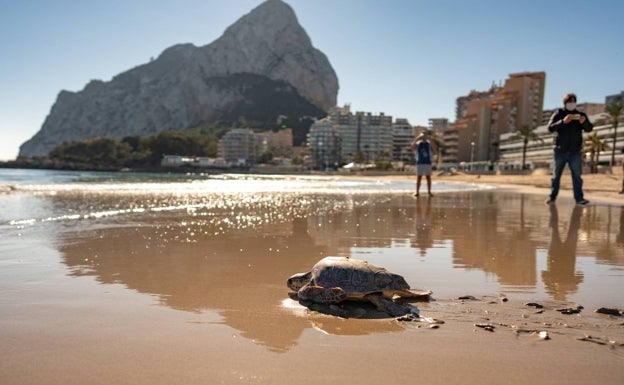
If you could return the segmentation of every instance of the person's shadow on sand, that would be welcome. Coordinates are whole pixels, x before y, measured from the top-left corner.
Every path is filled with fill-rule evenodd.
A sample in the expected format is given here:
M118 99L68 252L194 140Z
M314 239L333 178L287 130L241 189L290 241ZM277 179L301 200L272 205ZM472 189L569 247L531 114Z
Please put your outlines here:
M550 204L550 220L549 225L551 229L551 239L548 252L547 270L542 271L542 279L546 287L546 291L554 297L554 299L565 301L568 294L578 291L578 285L584 280L582 274L577 273L575 268L578 237L578 233L583 209L581 206L575 206L572 212L568 229L565 240L561 241L561 236L559 230L559 218L556 204Z

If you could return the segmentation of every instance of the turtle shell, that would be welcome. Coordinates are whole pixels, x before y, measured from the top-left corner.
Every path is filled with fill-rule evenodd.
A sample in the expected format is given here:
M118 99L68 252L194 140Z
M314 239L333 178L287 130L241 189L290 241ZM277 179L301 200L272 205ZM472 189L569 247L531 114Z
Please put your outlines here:
M310 284L327 288L338 287L342 288L346 293L349 298L358 298L370 293L381 292L391 296L393 291L409 290L410 287L402 276L390 272L384 268L361 260L344 257L326 257L314 265L311 271L312 275Z

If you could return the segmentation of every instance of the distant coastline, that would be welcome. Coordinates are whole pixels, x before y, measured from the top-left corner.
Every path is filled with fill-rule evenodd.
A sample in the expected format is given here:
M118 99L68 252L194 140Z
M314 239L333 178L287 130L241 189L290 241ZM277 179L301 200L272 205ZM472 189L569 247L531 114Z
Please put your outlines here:
M120 167L106 166L90 163L69 162L58 160L53 160L46 158L19 158L19 159L8 161L0 161L0 168L11 168L76 171L96 171L119 172L139 172L172 173L201 173L205 174L236 173L265 174L291 174L295 175L300 174L304 175L315 174L329 175L333 174L346 175L364 175L368 176L391 175L404 175L411 176L412 172L396 170L379 170L371 169L364 171L323 171L307 169L301 166L281 166L277 165L261 164L254 166L234 166L225 168L213 167L181 166L169 167L158 165L126 167Z
M189 172L218 173L235 170L239 172L244 171L244 168L229 169L207 168L187 167L177 167L149 166L134 167L130 168L126 167L119 167L105 166L88 163L68 162L57 160L30 158L21 158L16 160L4 161L0 161L0 168L10 168L59 170L74 171L95 171L124 172L128 171L137 172L166 172L187 173Z

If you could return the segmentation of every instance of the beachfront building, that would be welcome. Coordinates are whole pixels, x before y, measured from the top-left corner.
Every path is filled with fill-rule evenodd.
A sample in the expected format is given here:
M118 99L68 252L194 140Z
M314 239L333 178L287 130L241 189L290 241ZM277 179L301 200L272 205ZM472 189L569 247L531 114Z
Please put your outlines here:
M341 139L341 158L347 162L356 161L360 163L368 163L380 159L390 159L392 152L392 117L384 115L384 112L377 115L361 112L352 113L349 105L341 108L336 108L331 111L329 116L333 125Z
M439 133L447 129L449 124L449 122L447 118L432 118L428 119L428 129L434 132Z
M494 85L487 91L481 91L471 90L467 95L456 98L456 112L455 121L457 122L464 118L467 114L468 106L472 102L480 100L487 100L493 97L498 89L499 88Z
M267 142L263 134L256 133L248 128L237 128L229 131L223 136L219 142L219 152L221 157L230 164L241 165L245 165L254 164L258 162L263 153L267 152Z
M307 144L309 151L309 156L307 159L306 165L311 168L320 169L336 168L341 165L342 161L341 156L341 138L330 119L328 117L315 121L311 126L307 138Z
M279 157L287 157L292 156L293 152L293 133L291 128L286 128L275 132L273 131L267 131L260 134L265 137L266 142L267 150L271 152L274 156Z
M582 102L584 103L577 104L577 109L584 112L589 116L598 115L604 112L605 112L605 104L603 103L596 103Z
M470 163L477 160L476 151L477 125L475 121L470 119L463 119L457 122L450 123L446 129L439 134L444 144L442 151L441 167L447 167L460 165L464 163Z
M526 157L526 163L530 168L541 167L552 167L554 135L548 131L548 123L540 126L534 131L542 141L530 141L527 146ZM521 169L523 141L521 138L516 137L514 133L501 134L500 143L500 167L508 169ZM611 123L609 123L606 112L601 114L589 115L590 121L594 124L594 128L592 132L588 134L583 134L585 138L595 135L599 138L603 140L607 147L606 151L601 151L599 158L599 163L605 165L609 165L611 160L611 148L613 135L614 131ZM616 149L624 148L624 136L617 138L616 145ZM584 154L585 163L588 164L591 155L590 151L586 147Z
M588 116L596 115L600 114L605 111L605 104L601 103L591 103L586 102L577 104L577 110L585 112ZM552 108L554 109L544 109L542 115L542 119L540 124L544 125L549 123L549 121L553 114L557 112L558 108ZM563 107L558 107L563 109Z
M616 103L624 104L624 91L621 91L619 94L615 94L607 96L606 95L605 101L605 105L608 105Z
M454 124L449 124L444 130L437 132L444 144L444 147L441 152L441 157L440 162L441 166L447 165L450 166L454 166L459 163L458 159L459 143L459 135L460 129Z
M415 136L415 130L409 123L407 119L396 119L392 126L392 159L400 161L413 161L413 154L409 147L413 141Z
M542 113L542 117L540 125L548 124L550 119L552 116L557 110L558 109L544 109Z
M223 158L199 157L194 156L190 156L170 155L165 154L161 160L161 166L173 168L178 167L190 167L213 168L228 168L228 164L226 162Z
M353 162L360 164L368 164L377 161L413 161L413 155L409 147L415 136L416 129L421 130L428 129L424 127L414 127L410 125L407 119L397 119L394 123L391 116L387 116L382 113L378 115L362 112L351 113L349 104L342 107L334 107L326 118L317 120L311 125L307 140L309 151L309 167L317 168L332 167L336 164L343 164Z
M524 72L510 75L503 86L494 85L487 91L471 91L468 95L457 98L456 103L456 120L454 128L458 130L458 162L494 162L500 158L499 145L501 135L515 132L524 125L536 126L542 123L545 77L545 72ZM466 133L460 130L468 130Z

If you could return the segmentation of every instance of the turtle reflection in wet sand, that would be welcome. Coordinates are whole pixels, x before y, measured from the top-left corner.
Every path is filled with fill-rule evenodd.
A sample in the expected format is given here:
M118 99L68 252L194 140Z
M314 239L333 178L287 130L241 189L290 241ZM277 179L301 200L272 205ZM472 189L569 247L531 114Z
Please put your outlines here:
M412 309L408 306L397 303L392 299L397 297L415 300L430 300L431 291L418 291L412 290L403 277L390 272L384 268L361 260L344 257L326 257L315 264L309 272L296 274L290 277L287 282L288 287L296 293L299 300L322 304L334 304L344 301L368 301L372 303L381 311L395 317L409 314Z

